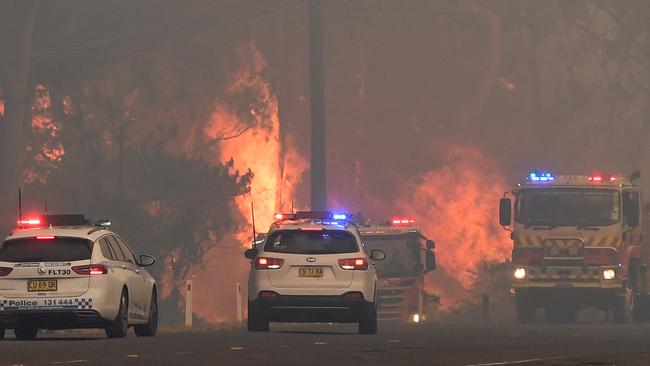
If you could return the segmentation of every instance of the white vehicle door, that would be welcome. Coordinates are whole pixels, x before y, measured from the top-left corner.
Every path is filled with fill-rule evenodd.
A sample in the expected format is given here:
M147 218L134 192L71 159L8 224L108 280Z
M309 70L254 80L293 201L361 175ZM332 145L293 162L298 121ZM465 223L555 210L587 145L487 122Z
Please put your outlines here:
M145 271L138 264L135 256L124 240L116 236L113 238L116 239L125 257L127 265L127 269L131 272L132 280L130 283L130 287L132 290L132 310L135 318L142 320L146 320L148 315L148 303L150 299L150 294L148 290L148 285L146 279Z

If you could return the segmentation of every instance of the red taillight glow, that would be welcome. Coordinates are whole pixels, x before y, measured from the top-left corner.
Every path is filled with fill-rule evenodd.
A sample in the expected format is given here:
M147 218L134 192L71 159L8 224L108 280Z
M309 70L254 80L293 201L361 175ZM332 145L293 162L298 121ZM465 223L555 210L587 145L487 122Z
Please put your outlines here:
M339 259L338 262L341 268L347 270L367 270L368 268L368 263L366 259L364 258L352 258L348 259Z
M267 258L261 257L256 259L255 263L255 267L257 270L268 269L279 269L283 265L284 261L283 259L275 258Z
M55 238L55 236L36 236L36 239L39 240L54 240Z
M10 274L13 270L13 268L5 267L0 267L0 277L4 277Z
M281 220L285 217L284 216L283 214L276 214L275 217L275 219L280 220Z
M92 264L90 265L78 266L72 267L72 269L76 274L83 275L103 275L108 273L108 269L106 266L99 264Z

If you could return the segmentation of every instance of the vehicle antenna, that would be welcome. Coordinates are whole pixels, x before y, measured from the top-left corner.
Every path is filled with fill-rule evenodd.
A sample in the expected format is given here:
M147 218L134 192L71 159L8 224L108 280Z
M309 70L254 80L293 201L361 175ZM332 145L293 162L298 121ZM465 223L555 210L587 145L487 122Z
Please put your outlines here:
M291 212L292 214L295 213L294 206L294 197L292 194L291 199Z
M21 190L19 187L18 191L18 195L19 213L19 220L18 222L20 226L22 223L22 197Z
M47 215L48 215L48 202L49 201L45 200L45 207L44 214Z
M251 202L251 209L252 221L253 239L254 244L256 241L256 233L255 222L254 209L254 205L252 201Z

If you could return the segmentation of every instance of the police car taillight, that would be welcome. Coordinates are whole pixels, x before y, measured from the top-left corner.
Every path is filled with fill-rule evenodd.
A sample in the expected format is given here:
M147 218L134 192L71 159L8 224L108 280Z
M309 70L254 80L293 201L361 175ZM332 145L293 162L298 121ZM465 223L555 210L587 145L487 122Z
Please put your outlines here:
M72 267L72 269L76 274L83 275L103 275L108 273L108 269L106 266L99 264L92 264L90 265L78 266Z
M0 267L0 277L4 277L10 274L13 270L13 268L5 267Z
M39 240L54 240L55 238L55 236L36 236L36 239Z
M367 270L368 268L368 261L364 258L350 258L348 259L339 259L338 262L341 268L345 270Z
M268 269L280 269L284 262L284 259L277 258L273 258L261 257L256 259L255 264L255 269L259 270Z

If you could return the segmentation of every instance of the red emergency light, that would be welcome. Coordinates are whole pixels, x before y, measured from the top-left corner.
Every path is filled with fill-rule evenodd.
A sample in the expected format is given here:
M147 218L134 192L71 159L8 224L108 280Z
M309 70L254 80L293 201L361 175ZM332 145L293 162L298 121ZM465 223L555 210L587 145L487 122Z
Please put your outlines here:
M392 222L392 224L397 225L411 225L415 223L415 220L411 219L393 219Z
M39 219L26 219L22 220L18 220L17 223L20 226L37 226L41 224L41 220Z
M617 181L617 177L613 175L591 175L593 176L588 176L588 181L593 182L599 182L597 183L604 182L615 182Z

